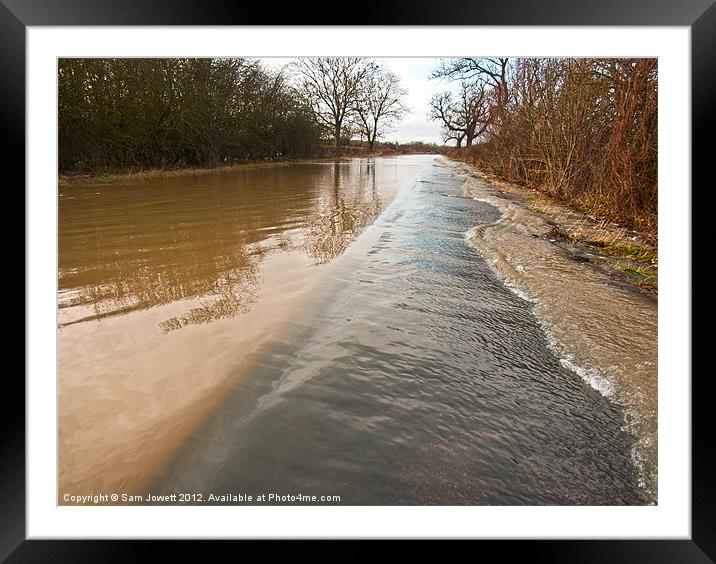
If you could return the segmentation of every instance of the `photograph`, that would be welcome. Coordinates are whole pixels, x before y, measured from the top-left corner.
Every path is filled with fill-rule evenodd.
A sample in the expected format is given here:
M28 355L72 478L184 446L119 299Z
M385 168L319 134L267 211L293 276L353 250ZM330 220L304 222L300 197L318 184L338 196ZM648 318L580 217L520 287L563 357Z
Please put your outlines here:
M25 378L6 378L0 478L0 562L136 562L174 556L204 561L213 550L248 540L477 540L507 556L539 562L712 562L716 554L707 373L693 365L696 345L709 334L691 325L707 308L692 308L693 287L709 279L692 274L693 246L703 245L700 196L713 122L715 0L684 0L684 4L558 2L530 6L518 1L357 10L350 19L328 10L177 0L171 4L75 0L0 0L0 118L7 141L8 185L25 185Z
M659 59L642 57L516 57L499 54L474 57L58 57L56 61L57 123L57 505L499 506L659 506L658 397L659 213Z

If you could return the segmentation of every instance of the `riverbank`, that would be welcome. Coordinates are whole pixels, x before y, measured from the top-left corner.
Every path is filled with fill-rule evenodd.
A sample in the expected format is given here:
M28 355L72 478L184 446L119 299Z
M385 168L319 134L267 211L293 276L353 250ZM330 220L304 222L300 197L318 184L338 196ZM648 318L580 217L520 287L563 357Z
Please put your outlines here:
M601 248L591 248L579 243L583 241L611 241L611 247L644 244L612 226L602 225L582 214L543 200L528 191L490 179L469 165L452 161L453 173L463 180L465 196L495 205L503 214L494 225L472 229L466 238L516 294L532 304L532 309L561 363L624 411L624 429L635 437L632 459L640 478L640 488L650 502L657 503L657 300L654 288L641 286L623 276L613 262L625 259L610 255ZM574 235L560 238L561 233Z
M61 185L93 184L100 183L131 182L146 179L168 177L194 176L269 167L288 166L292 164L314 162L330 162L349 159L353 157L336 157L332 158L321 158L289 159L277 161L254 161L211 167L188 167L147 169L113 173L88 173L58 174L58 182Z
M551 229L542 235L556 245L561 247L574 256L575 260L589 263L606 274L616 282L623 282L646 292L658 294L658 250L655 238L649 234L637 232L581 211L557 201L534 189L529 189L506 182L493 175L488 174L463 161L455 160L470 174L491 184L499 189L503 194L543 217Z
M249 161L210 167L206 166L190 166L170 168L157 168L110 172L90 172L86 173L74 172L58 173L58 184L64 186L104 183L131 182L146 179L166 177L196 176L214 173L232 172L251 169L282 166L288 166L295 164L318 162L342 162L357 158L369 158L398 156L412 154L412 152L407 152L382 150L371 152L356 150L361 148L344 147L339 154L327 157L324 153L318 156L295 159Z

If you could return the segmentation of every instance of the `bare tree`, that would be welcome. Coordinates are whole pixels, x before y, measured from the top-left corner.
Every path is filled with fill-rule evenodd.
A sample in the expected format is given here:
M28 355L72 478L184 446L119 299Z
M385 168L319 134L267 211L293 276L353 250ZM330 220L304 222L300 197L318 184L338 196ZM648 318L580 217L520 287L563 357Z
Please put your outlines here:
M408 111L401 98L407 94L407 90L401 87L399 77L381 66L375 66L360 88L360 93L355 108L355 120L359 133L367 138L369 151L373 151L376 140L388 132L393 125Z
M339 148L344 129L351 121L351 115L357 105L363 83L375 71L375 64L363 58L347 57L338 58L304 58L298 60L293 64L301 82L299 87L312 111L315 120L335 141L335 147Z
M485 132L491 120L489 93L484 84L472 85L462 81L459 92L455 97L451 91L435 94L430 102L431 109L429 115L430 119L440 122L443 128L444 140L456 140L458 148L464 139L467 147L471 146L474 140Z
M447 79L466 80L485 85L491 108L490 122L483 141L462 155L483 169L510 182L532 187L595 215L651 235L656 242L658 218L658 60L652 59L525 58L508 61L501 59L467 59L445 60L433 76ZM454 104L445 104L444 97L436 97L433 111L439 117L447 117L453 129L457 129ZM446 130L446 136L459 136L460 132Z
M510 67L510 58L460 58L442 59L437 69L432 73L431 78L444 78L466 82L480 83L495 91L495 107L503 108L508 98L508 71Z
M434 121L439 121L443 129L443 141L455 140L459 148L464 137L464 131L455 112L455 108L452 93L448 92L436 93L430 101L430 111L429 118Z
M452 131L443 129L443 140L445 144L449 141L456 141L456 147L458 148L462 147L462 143L465 137L465 133L460 131Z

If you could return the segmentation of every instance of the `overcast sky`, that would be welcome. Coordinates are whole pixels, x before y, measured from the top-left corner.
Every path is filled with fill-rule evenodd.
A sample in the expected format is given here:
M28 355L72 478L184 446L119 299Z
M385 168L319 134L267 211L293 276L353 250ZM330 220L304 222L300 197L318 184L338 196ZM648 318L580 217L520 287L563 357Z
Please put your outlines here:
M441 81L427 79L431 72L436 66L439 59L431 58L384 58L379 60L400 77L402 86L408 90L408 94L404 100L410 111L396 127L393 132L386 135L383 141L395 141L402 143L414 141L443 144L439 125L428 120L428 102L435 91L447 89L447 85ZM273 68L279 68L292 60L290 58L261 59L269 66Z

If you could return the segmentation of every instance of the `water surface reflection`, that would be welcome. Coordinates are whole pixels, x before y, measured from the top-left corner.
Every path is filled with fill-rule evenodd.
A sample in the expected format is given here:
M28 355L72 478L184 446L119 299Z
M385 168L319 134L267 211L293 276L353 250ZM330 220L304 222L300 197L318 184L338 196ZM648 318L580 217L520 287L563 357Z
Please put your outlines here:
M296 250L305 256L308 264L326 264L342 253L367 224L392 200L402 181L415 174L415 166L405 169L406 159L358 159L348 162L299 164L247 169L234 172L160 178L112 185L64 186L60 188L59 275L61 326L91 319L98 319L187 299L184 311L161 322L161 326L167 331L245 313L256 300L257 287L261 284L261 263L269 254Z
M411 185L433 157L402 157L334 163L320 162L239 169L235 171L137 180L101 185L61 186L59 194L59 354L59 491L76 495L108 490L138 492L220 398L227 385L240 377L254 349L280 332L281 326L334 259L340 256L402 188Z

